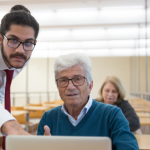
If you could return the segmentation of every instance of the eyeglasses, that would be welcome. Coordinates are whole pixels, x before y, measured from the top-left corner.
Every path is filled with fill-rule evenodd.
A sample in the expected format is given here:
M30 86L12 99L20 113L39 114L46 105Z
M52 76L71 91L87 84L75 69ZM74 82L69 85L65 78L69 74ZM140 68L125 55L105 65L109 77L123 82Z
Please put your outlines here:
M7 39L8 42L7 43L8 46L12 48L18 48L20 45L21 43L23 45L23 49L26 51L33 51L34 48L36 44L35 45L35 41L31 40L29 40L25 42L21 42L17 40L14 38L7 38L7 37L3 35L3 37Z
M80 76L75 76L74 78L70 79L63 77L65 78L60 78L56 80L57 82L57 86L59 87L63 87L61 88L66 87L67 87L69 83L69 80L71 80L74 86L80 86L84 84L86 77Z

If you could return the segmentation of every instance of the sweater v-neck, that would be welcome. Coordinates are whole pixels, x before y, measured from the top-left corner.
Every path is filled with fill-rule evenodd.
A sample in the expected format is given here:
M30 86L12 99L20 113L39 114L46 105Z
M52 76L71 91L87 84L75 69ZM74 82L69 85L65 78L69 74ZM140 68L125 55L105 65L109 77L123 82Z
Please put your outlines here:
M99 103L93 100L92 104L88 112L87 113L82 119L76 126L73 126L69 119L67 115L61 112L59 112L62 114L61 118L62 116L62 120L64 120L67 125L68 126L73 129L75 130L76 129L80 128L80 125L81 127L84 122L85 124L85 122L89 117L92 113L93 111L94 109L95 111L95 108L98 104ZM61 109L59 110L61 111Z

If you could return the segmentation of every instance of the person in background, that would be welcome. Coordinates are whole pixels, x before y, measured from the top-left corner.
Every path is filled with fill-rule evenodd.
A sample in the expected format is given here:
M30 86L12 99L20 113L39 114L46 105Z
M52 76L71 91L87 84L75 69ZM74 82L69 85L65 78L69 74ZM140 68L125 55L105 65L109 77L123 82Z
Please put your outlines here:
M91 62L89 58L85 55L80 53L71 53L73 54L63 55L57 58L54 65L55 75L55 79L60 96L64 103L63 105L52 109L44 113L40 121L37 132L37 135L44 135L44 129L49 127L49 134L56 136L102 136L111 137L113 150L139 150L136 138L129 128L129 124L122 112L119 108L111 105L107 105L93 100L90 94L93 86L93 81L91 71Z
M140 128L140 124L139 119L131 105L130 106L129 102L124 100L125 95L125 91L121 82L118 77L114 76L107 76L102 85L99 91L100 98L98 99L97 100L106 104L114 105L120 108L122 111L127 120L128 120L131 133L132 132L134 132Z

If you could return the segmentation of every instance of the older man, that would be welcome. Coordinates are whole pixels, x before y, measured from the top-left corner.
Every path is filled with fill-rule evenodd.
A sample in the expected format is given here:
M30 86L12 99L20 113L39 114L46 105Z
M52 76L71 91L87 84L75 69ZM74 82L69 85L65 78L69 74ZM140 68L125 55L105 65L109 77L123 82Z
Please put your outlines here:
M43 127L50 128L51 135L68 136L106 136L111 138L113 150L117 149L118 150L139 150L138 146L137 141L134 136L130 131L128 122L125 118L123 114L120 109L114 106L104 104L96 101L91 98L90 93L92 89L93 85L92 77L91 72L91 63L89 58L83 54L77 53L61 56L56 59L54 68L55 70L55 76L58 90L61 98L64 102L63 105L48 111L44 114L40 122L38 129L38 135L43 135L44 131Z

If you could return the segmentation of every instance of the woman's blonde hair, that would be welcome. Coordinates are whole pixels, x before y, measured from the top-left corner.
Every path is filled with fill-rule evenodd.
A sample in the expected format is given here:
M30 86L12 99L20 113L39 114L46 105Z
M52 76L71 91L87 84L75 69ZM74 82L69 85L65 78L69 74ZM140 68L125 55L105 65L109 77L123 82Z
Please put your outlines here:
M118 77L114 76L107 76L104 81L99 91L100 98L96 100L103 102L104 102L104 100L102 96L102 91L106 83L110 82L111 83L115 86L118 92L118 98L116 102L115 103L116 105L120 104L123 99L125 96L125 91L123 86L121 82Z

